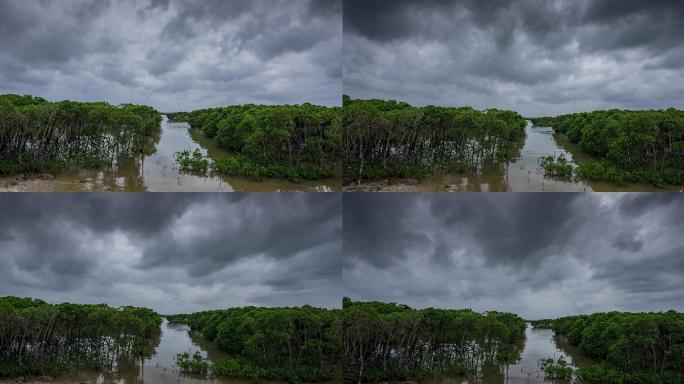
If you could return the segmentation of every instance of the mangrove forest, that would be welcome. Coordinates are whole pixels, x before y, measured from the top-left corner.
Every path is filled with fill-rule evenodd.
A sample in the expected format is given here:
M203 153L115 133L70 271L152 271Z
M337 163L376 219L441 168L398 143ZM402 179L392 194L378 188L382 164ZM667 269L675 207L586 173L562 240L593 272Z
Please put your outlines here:
M0 297L0 377L12 377L28 375L54 375L72 369L111 369L122 361L142 358L152 353L159 336L159 328L162 321L162 317L150 309L126 306L119 308L110 307L104 304L94 305L70 304L50 304L36 299L12 297Z
M187 373L204 374L220 377L241 377L245 378L279 380L291 382L317 382L333 379L337 368L341 365L339 342L339 310L330 310L304 306L293 308L268 308L250 307L215 310L167 317L171 322L187 324L194 330L229 354L230 358L215 360L210 364L200 355L183 352L177 356L179 366L183 367Z
M595 360L595 364L569 371L562 362L545 360L547 370L554 372L564 372L563 376L574 377L580 383L630 384L672 384L684 382L684 313L669 311L653 313L632 313L620 312L598 313L541 320L532 322L533 326L540 328L552 328L555 334L566 339L572 345L577 346L582 354Z
M309 104L295 105L257 105L249 104L167 114L171 121L188 122L192 128L200 130L203 135L211 139L220 147L230 151L230 155L221 158L213 159L212 170L221 174L259 178L263 177L314 180L332 177L340 163L341 132L340 108L331 108ZM188 154L181 154L181 161L189 157L191 161L186 163L188 168L204 171L202 158L197 159Z
M684 185L684 112L671 108L666 110L649 110L635 111L614 109L531 119L536 126L548 126L565 135L573 143L577 143L581 151L596 159L579 164L575 172L581 178L619 183L647 183L655 185ZM548 169L559 169L552 159L545 159ZM564 173L569 174L571 170L564 169Z
M526 120L516 112L493 109L479 111L469 107L456 108L431 106L415 107L403 102L379 100L359 100L344 96L342 125L344 130L344 183L349 183L388 178L426 177L438 171L446 170L458 172L478 170L486 161L509 159L512 143L523 138Z
M345 382L369 382L419 380L426 380L438 375L447 374L469 377L479 377L485 364L513 363L517 358L513 344L524 337L526 322L515 314L496 312L479 313L466 309L462 310L429 308L418 310L400 304L375 302L355 302L345 297L343 303L342 320L344 371Z
M143 156L154 152L160 133L161 114L151 107L140 105L126 104L114 106L104 102L79 102L69 101L51 102L39 97L12 95L0 95L0 175L21 173L54 172L73 167L114 167L121 157Z

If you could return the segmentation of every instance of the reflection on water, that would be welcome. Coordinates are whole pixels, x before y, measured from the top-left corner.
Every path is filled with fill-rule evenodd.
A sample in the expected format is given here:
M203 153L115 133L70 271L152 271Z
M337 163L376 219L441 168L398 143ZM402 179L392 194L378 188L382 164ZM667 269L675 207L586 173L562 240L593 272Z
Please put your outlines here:
M286 192L301 191L322 192L337 191L341 189L341 181L336 178L318 181L307 181L294 183L286 180L274 179L255 180L237 177L192 175L180 172L175 161L175 153L182 151L199 149L205 155L216 158L228 154L198 132L192 132L187 123L172 123L164 116L161 129L161 136L154 153L141 159L137 158L121 159L116 169L110 170L85 169L63 172L57 175L54 180L36 182L25 187L27 191L77 191L178 192L272 192L279 191Z
M528 121L522 143L514 143L512 149L514 160L508 163L500 162L492 162L484 165L478 172L466 173L455 175L441 175L421 183L424 190L460 192L461 191L468 192L531 191L590 191L591 187L584 183L561 180L544 177L544 173L539 164L539 157L550 154L557 156L563 154L568 159L572 160L572 154L560 147L554 138L552 129L535 127Z
M555 337L552 330L546 329L534 329L529 323L525 335L525 339L517 346L521 351L520 356L516 363L506 366L488 367L483 373L483 377L477 380L449 377L436 378L432 383L451 384L462 383L503 384L507 383L514 384L538 384L551 382L544 380L544 376L539 367L539 360L551 357L556 359L562 355L571 364L577 367L587 366L592 360L580 355L576 348L569 345L562 340ZM555 380L554 383L562 384L567 382Z
M631 184L623 185L607 182L602 182L560 179L546 176L539 164L539 157L546 155L553 155L557 157L562 154L569 160L576 164L592 160L590 156L580 151L576 144L571 143L562 135L554 133L554 129L547 127L535 127L529 120L525 130L525 136L520 142L512 144L513 161L507 162L489 162L476 172L470 172L454 174L444 173L421 181L415 185L402 185L399 179L399 185L393 185L388 188L381 188L391 191L411 192L416 191L480 192L525 191L534 192L538 191L561 192L609 191L681 191L682 187L672 186L660 188L645 184Z
M554 192L567 191L592 191L591 187L582 181L576 182L545 177L543 169L539 166L539 157L550 154L556 157L563 155L567 159L572 161L573 155L561 147L556 141L554 137L552 128L540 127L534 127L529 120L526 129L526 137L525 144L519 157L513 162L507 166L506 176L510 190L515 191L550 191Z
M228 357L225 353L217 349L214 345L197 335L193 335L185 325L171 324L165 319L162 325L162 333L158 344L154 351L146 358L134 360L119 361L115 372L102 373L86 372L73 373L64 377L58 378L57 383L74 383L103 384L107 383L128 384L146 383L151 384L163 384L167 383L184 384L248 384L257 382L252 380L234 379L212 379L196 376L181 375L175 363L175 354L189 351L193 353L198 350L204 357L215 359Z

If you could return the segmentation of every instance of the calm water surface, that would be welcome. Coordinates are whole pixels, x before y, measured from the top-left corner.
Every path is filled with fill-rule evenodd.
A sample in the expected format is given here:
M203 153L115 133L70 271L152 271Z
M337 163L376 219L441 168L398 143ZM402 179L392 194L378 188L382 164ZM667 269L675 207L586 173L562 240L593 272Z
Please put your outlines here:
M539 360L551 357L555 359L561 356L576 367L581 367L591 363L589 359L580 355L576 347L571 346L561 339L555 337L552 330L544 329L534 329L528 324L524 341L518 346L522 352L517 362L513 365L490 367L485 370L482 378L477 380L454 377L456 378L443 377L433 380L431 384L472 384L476 383L487 384L533 384L552 383L565 384L568 382L558 381L546 381L539 367Z
M543 169L539 165L539 157L550 154L557 156L562 154L568 159L572 160L572 154L561 147L555 140L552 129L535 127L528 121L523 142L513 146L514 159L510 163L495 162L486 164L477 172L454 175L441 175L420 183L428 190L438 190L456 192L462 191L471 192L489 191L493 192L506 191L590 191L591 187L585 183L562 180L545 177Z
M562 154L569 160L576 164L592 160L590 156L582 153L576 145L571 143L562 135L554 133L553 129L549 127L535 127L529 120L525 129L525 136L520 143L513 144L512 152L515 154L510 162L493 162L485 164L481 169L476 172L453 174L441 174L421 181L415 185L406 186L396 190L407 192L428 192L432 191L459 192L500 192L504 191L523 192L538 192L542 191L557 192L617 191L681 191L681 187L671 186L660 188L645 184L633 184L621 185L605 182L560 179L547 176L539 164L539 157L546 155L553 155L557 157Z
M208 176L194 175L180 172L175 161L175 153L182 151L199 149L203 154L215 158L227 155L227 152L218 147L209 139L191 129L187 123L171 123L164 115L160 139L153 154L142 159L123 159L116 169L108 171L85 169L59 173L53 180L30 183L25 187L29 191L53 191L74 192L85 191L152 192L274 192L278 191L287 192L301 191L310 192L328 192L341 190L341 181L336 178L317 181L291 182L287 180L275 179L254 180L245 178L224 176Z
M175 357L177 353L199 351L203 356L211 359L224 358L228 356L211 343L190 331L186 325L171 324L164 318L161 336L159 343L151 357L142 360L120 362L116 372L110 373L97 373L81 372L58 378L58 383L131 384L165 384L169 383L182 384L246 384L257 383L253 380L231 379L207 379L206 377L182 375L175 364ZM270 383L267 381L259 381L263 383Z

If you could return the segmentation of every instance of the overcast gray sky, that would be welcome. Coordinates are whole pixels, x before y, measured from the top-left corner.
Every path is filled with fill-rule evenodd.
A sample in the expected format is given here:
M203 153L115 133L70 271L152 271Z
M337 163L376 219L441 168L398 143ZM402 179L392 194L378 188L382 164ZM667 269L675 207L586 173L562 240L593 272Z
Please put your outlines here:
M0 93L34 94L54 100L68 99L89 101L132 102L152 105L166 112L241 103L312 103L339 106L342 83L342 29L341 0L72 0L68 1L2 0L0 4Z
M684 107L684 2L679 0L344 0L344 92L356 98L377 98L403 100L418 105L432 104L476 107L480 109L494 107L513 109L527 115L556 114L616 107L637 109L650 108Z
M684 310L684 199L680 194L554 193L458 194L423 193L419 194L344 194L344 241L343 294L357 300L379 300L403 303L416 307L472 308L479 311L492 310L510 311L531 319L610 310L639 311Z
M165 314L247 305L288 306L308 304L325 307L341 307L342 235L342 198L339 194L68 194L9 194L0 197L0 296L13 295L40 298L51 302L106 303L113 305L134 305L151 307Z

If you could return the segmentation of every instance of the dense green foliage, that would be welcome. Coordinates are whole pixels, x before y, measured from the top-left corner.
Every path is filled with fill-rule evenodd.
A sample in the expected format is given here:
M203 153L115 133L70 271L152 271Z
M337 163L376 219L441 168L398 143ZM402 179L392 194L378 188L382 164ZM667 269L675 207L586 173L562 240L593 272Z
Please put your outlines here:
M151 107L128 104L113 106L104 102L92 103L65 101L52 103L40 98L30 96L2 95L0 99L0 174L54 171L73 166L114 166L120 157L148 154L154 152L154 147L160 136L161 115Z
M180 170L185 172L200 173L204 174L208 171L209 165L209 160L203 155L199 149L195 149L195 151L191 152L188 150L182 151L175 154L176 160L180 167Z
M577 382L585 384L680 384L684 382L684 377L680 374L669 372L658 373L648 372L625 372L615 368L606 363L601 363L579 368L575 370L575 375Z
M284 380L292 382L305 381L323 381L333 378L335 368L339 363L339 340L338 321L339 311L322 309L306 306L298 308L262 308L250 307L208 311L185 315L169 316L170 321L185 323L234 357L225 361L215 361L211 368L212 374L220 376L234 376Z
M575 168L571 161L566 158L564 154L561 153L557 158L552 155L541 156L538 160L541 167L544 171L546 175L561 178L572 178L575 171Z
M478 111L468 107L456 108L429 106L417 108L402 102L378 100L353 100L345 95L343 112L344 142L344 182L393 177L419 177L428 175L440 169L467 170L479 169L485 161L509 158L510 143L524 136L525 119L515 112L493 109Z
M656 185L669 184L684 184L684 112L672 108L665 110L629 111L615 109L611 110L563 115L552 118L548 117L533 119L533 123L538 126L552 126L556 131L566 134L571 142L578 143L581 150L598 158L598 161L580 164L578 172L581 177L600 180L606 180L620 183L629 182L644 182Z
M540 360L539 364L540 368L544 374L545 379L556 380L567 380L572 379L574 374L574 370L572 366L565 360L564 356L560 356L556 361L552 358L548 358Z
M441 373L452 372L465 375L478 375L485 364L515 361L512 344L524 337L525 321L514 314L495 312L477 313L470 310L428 309L416 310L404 305L375 302L354 302L345 298L343 304L342 319L344 374L346 380L357 382L412 380L424 379Z
M339 164L341 140L340 108L330 108L308 104L271 106L259 105L241 105L170 114L169 118L174 121L187 121L192 128L199 129L207 137L212 138L217 145L235 154L223 159L215 159L215 171L228 174L255 177L283 177L293 179L316 179L332 177L335 167Z
M242 176L259 179L264 178L281 178L295 181L298 180L316 180L332 177L332 171L312 164L301 164L297 166L292 166L288 164L277 164L279 163L265 165L251 159L243 155L233 155L233 156L216 159L213 164L214 171L223 174L231 176Z
M684 381L684 314L670 311L659 313L627 313L615 312L565 317L554 320L552 326L556 334L565 336L570 344L579 346L580 352L585 355L598 360L601 364L577 369L577 376L585 382L610 383L671 383Z
M191 112L171 112L169 113L164 113L167 117L169 122L188 122L191 114Z
M207 358L203 357L201 353L196 352L192 355L188 352L176 355L176 363L179 367L182 374L196 375L211 378L217 377L247 379L284 381L289 383L310 382L316 382L329 379L328 374L322 375L320 370L311 366L303 366L289 367L285 366L264 368L260 368L248 359L243 357L218 359L211 361Z
M102 368L110 368L121 359L129 359L153 353L153 343L158 339L162 318L150 309L131 307L112 308L104 304L96 305L86 305L65 303L54 305L33 299L12 297L1 297L0 302L0 377L9 376L49 374L75 367Z
M185 374L204 375L208 373L210 364L202 355L199 351L195 351L192 355L188 352L184 352L176 355L176 364L179 366L181 373Z

